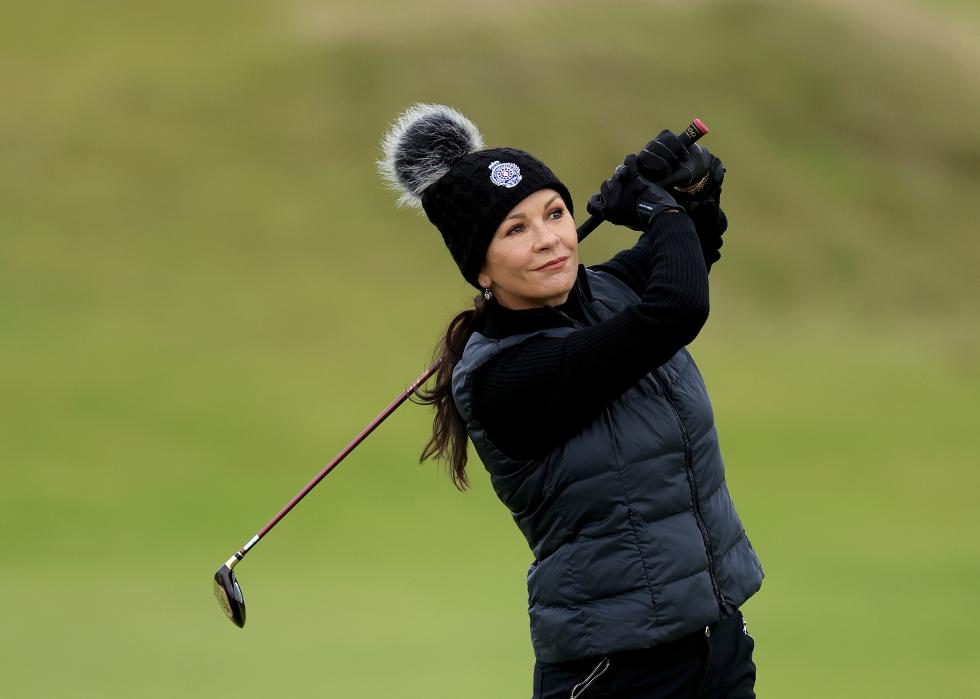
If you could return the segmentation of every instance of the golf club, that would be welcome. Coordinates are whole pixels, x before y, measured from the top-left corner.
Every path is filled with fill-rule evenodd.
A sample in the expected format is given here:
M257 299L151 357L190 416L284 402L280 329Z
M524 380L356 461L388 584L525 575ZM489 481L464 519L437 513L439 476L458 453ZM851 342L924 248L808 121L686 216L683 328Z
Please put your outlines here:
M236 626L243 628L246 620L246 606L241 587L233 571L235 567L256 544L280 521L328 474L428 379L438 368L437 360L400 394L349 443L256 534L218 569L214 575L213 593L224 613ZM695 119L679 136L685 146L690 146L708 131L708 127L699 119ZM580 242L603 222L602 217L592 216L577 229Z
M427 380L437 369L438 361L427 369L376 417L345 447L256 534L217 570L214 576L214 594L220 606L230 620L239 627L244 627L246 619L246 610L244 596L233 569L255 545L259 541L305 497L312 489Z

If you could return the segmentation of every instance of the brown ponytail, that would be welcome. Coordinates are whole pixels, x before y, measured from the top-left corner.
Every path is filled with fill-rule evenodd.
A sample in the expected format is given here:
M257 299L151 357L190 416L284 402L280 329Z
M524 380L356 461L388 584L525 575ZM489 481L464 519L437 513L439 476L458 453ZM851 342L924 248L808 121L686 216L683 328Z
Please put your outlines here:
M456 407L452 395L452 377L454 368L460 359L466 344L485 312L487 303L481 294L474 298L474 308L462 311L449 322L443 338L436 348L438 366L435 373L435 384L430 390L417 390L412 402L435 407L432 436L420 455L419 464L432 456L447 463L450 479L461 492L468 487L468 479L465 469L467 461L467 435L465 422Z

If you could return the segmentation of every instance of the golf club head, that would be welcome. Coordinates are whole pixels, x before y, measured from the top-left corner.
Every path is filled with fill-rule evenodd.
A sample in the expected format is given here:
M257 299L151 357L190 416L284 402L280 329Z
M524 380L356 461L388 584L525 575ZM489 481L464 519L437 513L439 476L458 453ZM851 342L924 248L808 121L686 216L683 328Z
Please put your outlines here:
M243 629L246 619L245 601L237 579L230 566L226 563L217 570L214 576L214 594L225 615L237 626Z

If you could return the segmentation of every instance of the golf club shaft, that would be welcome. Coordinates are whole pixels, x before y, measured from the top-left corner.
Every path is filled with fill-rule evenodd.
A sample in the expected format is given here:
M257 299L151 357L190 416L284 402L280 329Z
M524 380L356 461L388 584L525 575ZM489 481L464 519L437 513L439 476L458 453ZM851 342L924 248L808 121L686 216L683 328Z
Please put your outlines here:
M689 147L708 132L708 127L699 119L695 119L677 136L686 147ZM591 215L578 229L579 243L592 232L597 227L601 224L604 219L600 216L596 215Z
M435 362L424 372L374 419L345 447L299 492L294 496L290 502L238 551L230 562L236 563L242 559L256 543L260 540L287 514L328 474L370 434L424 383L436 370L439 362Z

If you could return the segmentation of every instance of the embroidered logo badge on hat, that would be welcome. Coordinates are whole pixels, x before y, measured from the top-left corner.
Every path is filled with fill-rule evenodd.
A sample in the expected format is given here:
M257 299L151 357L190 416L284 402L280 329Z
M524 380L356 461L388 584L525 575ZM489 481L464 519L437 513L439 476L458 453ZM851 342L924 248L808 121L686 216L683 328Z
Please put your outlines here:
M521 182L522 178L520 168L514 163L502 163L499 161L493 161L489 167L491 171L490 178L491 182L496 185L511 188Z

